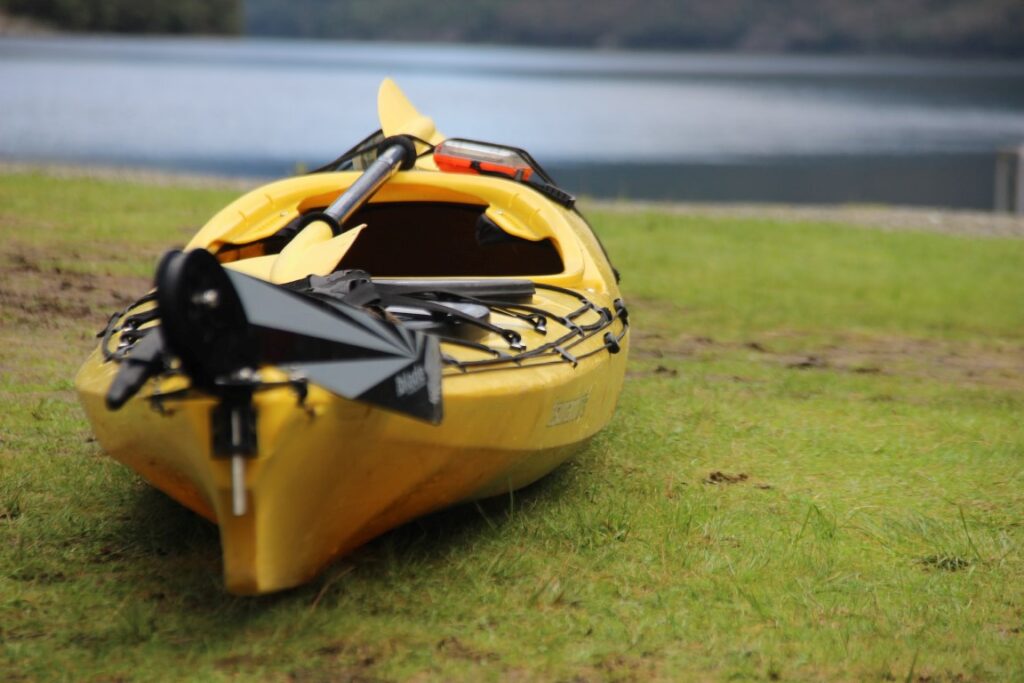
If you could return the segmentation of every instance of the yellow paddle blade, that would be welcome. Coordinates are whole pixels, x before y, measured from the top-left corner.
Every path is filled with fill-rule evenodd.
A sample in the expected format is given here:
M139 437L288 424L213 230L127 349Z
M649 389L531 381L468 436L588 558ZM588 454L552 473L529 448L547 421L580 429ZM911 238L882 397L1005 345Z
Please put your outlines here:
M270 281L277 284L290 282L301 279L309 275L325 276L331 273L365 227L364 223L333 238L330 227L325 222L317 221L306 226L279 254L270 272Z
M438 131L432 119L420 113L392 79L386 77L381 83L378 94L378 112L381 128L387 137L403 134L437 145L446 138ZM418 167L436 170L432 157L421 157L417 162ZM417 152L422 153L427 148L422 143L416 143Z
M277 254L266 255L248 258L222 264L225 268L233 270L265 280L270 281L273 266L277 259Z

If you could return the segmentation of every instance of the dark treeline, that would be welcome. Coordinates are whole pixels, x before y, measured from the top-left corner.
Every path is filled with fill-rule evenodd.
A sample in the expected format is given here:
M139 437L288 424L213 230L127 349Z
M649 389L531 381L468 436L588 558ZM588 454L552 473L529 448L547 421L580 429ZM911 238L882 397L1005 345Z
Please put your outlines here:
M911 54L1024 56L1024 0L646 0L637 3L620 0L0 0L0 12L36 18L57 28L76 31L171 33L245 33L253 35L378 40L440 41L658 49L699 49L779 52L907 53Z
M639 2L609 0L245 0L245 31L249 34L330 38L446 41L658 49L711 49L780 52L873 52L923 54L1024 56L1024 0L646 0Z
M241 0L0 0L0 10L12 15L30 17L59 29L78 31L139 33L193 33L214 34L237 33L241 28Z

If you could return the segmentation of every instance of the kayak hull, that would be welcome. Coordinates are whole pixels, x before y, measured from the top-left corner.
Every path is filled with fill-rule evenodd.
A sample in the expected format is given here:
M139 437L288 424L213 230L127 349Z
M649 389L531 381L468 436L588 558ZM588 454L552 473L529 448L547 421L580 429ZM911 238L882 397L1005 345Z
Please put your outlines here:
M554 469L577 451L610 419L624 375L625 354L584 359L576 369L567 364L515 371L452 375L444 379L445 420L438 426L342 398L313 386L301 404L293 391L283 387L258 393L254 400L257 417L257 453L245 461L246 513L233 514L231 462L212 453L211 413L216 405L211 398L159 399L160 392L130 401L122 410L111 414L103 400L113 372L97 353L81 369L76 383L100 445L111 455L176 500L220 526L225 587L236 594L258 594L290 588L310 580L332 560L388 530L429 512L467 500L497 495L526 486Z

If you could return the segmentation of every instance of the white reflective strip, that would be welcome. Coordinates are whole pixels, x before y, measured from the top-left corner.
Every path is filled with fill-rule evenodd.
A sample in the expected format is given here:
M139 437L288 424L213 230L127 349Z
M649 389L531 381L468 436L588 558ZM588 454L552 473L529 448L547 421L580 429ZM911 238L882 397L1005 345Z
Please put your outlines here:
M234 455L231 460L232 495L233 509L234 516L242 516L246 514L247 508L247 502L245 488L245 458L241 455Z

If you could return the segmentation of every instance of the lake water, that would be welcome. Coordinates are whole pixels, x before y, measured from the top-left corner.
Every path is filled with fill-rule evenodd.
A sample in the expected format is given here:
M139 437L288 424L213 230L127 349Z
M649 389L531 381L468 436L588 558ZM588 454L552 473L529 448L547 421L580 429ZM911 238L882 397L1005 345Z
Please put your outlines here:
M750 56L271 40L62 37L0 40L0 158L113 164L261 176L288 174L299 164L314 166L327 161L376 127L375 94L380 78L392 75L415 103L448 134L525 146L571 190L605 196L680 199L889 202L987 208L992 204L994 153L1001 146L1024 143L1024 63L947 61L888 58Z

